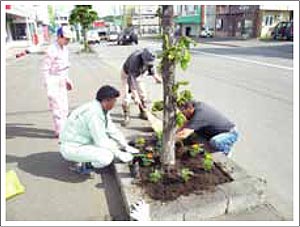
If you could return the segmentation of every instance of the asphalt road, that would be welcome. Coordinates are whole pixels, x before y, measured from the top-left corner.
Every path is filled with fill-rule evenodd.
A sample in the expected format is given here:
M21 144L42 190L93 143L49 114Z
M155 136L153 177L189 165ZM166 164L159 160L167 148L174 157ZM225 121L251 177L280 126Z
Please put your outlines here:
M194 94L196 99L204 101L212 105L221 111L235 122L241 134L240 140L234 148L232 158L247 170L250 174L264 177L268 183L268 198L276 207L282 213L288 218L292 218L293 210L293 42L273 42L267 43L248 41L237 45L234 41L225 45L211 44L201 44L191 50L193 57L189 68L185 71L177 69L177 78L190 81L189 87ZM150 47L159 52L161 44L155 41L141 40L138 45L130 46L103 45L95 46L94 50L98 53L99 62L108 66L118 74L122 64L126 58L133 50L144 47ZM153 99L160 99L162 91L156 86L151 78L146 78L149 96Z

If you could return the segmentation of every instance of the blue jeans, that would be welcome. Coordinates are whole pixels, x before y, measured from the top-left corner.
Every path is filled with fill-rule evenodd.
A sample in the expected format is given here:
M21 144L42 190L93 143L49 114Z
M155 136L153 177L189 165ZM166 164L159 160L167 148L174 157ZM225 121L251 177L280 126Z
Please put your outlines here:
M209 142L210 146L217 151L220 151L226 154L226 155L229 154L230 151L234 143L238 140L239 134L236 129L232 129L230 132L222 133L219 134L211 138Z

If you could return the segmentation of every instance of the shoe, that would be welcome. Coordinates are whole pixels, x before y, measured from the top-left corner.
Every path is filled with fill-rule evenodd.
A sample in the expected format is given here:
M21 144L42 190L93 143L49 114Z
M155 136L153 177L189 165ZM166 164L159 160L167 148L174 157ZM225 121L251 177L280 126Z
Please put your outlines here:
M92 167L91 163L77 163L73 166L72 166L69 168L70 170L79 174L85 175L89 175L93 172L94 168Z
M128 126L130 122L130 120L129 116L125 116L123 121L122 121L121 125L124 127Z
M229 158L233 157L232 156L232 152L230 152L225 155Z
M145 111L140 111L139 118L143 120L148 120L148 117Z

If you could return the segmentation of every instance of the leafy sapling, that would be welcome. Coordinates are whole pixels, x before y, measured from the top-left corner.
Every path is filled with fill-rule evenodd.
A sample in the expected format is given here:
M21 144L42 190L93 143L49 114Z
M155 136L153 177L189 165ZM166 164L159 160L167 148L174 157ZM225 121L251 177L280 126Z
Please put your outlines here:
M149 179L152 183L158 183L162 178L162 172L156 169L157 170L153 170L155 171L151 173L150 172Z
M201 152L203 152L204 148L203 149L203 144L195 144L191 145L188 151L189 151L189 155L192 157L196 157L198 153L199 154Z
M182 168L180 174L181 176L184 181L185 182L189 181L194 174L194 172L189 170L188 168Z
M212 169L213 165L213 159L211 154L207 152L204 153L203 166L205 171L210 171Z

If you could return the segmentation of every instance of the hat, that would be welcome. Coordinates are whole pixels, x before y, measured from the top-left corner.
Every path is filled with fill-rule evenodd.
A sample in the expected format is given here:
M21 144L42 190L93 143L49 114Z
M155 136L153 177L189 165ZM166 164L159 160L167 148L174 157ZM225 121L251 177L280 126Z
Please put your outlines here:
M144 48L141 56L142 56L143 61L147 64L153 64L155 59L155 57L154 53L147 48Z
M116 98L120 96L120 92L116 89L113 87L109 85L104 85L106 86L102 86L98 91L96 95L96 99L99 101L101 101L105 99L114 98Z
M70 28L66 26L64 26L60 27L57 31L57 36L60 36L71 39L73 36L72 32Z

